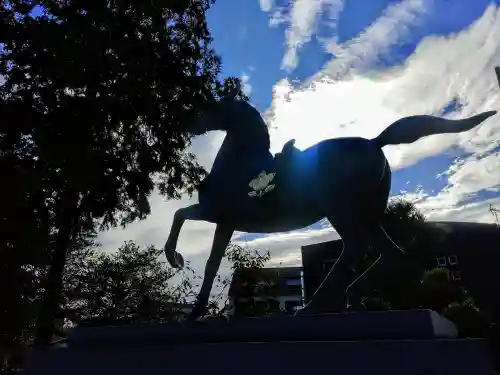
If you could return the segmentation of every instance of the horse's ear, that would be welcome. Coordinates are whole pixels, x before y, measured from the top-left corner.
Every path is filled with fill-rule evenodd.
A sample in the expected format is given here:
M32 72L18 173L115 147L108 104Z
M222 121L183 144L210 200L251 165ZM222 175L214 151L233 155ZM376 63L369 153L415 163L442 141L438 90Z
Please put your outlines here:
M238 81L234 87L225 95L223 99L230 100L234 100L239 92L241 91L241 83Z
M293 150L295 143L296 140L294 139L290 139L292 140L287 141L283 147L282 152L285 152Z

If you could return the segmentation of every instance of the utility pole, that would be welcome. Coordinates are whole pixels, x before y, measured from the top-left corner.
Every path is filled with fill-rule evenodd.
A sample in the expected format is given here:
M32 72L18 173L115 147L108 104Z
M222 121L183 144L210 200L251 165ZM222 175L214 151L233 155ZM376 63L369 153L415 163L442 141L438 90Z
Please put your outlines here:
M492 204L490 204L489 209L489 210L495 218L496 223L499 227L500 225L500 219L499 217L500 213L500 209L495 208Z

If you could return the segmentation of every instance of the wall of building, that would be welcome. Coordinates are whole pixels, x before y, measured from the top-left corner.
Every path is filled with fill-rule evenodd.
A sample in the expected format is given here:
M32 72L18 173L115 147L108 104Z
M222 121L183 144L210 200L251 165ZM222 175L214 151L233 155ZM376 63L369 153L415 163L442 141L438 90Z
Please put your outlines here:
M454 223L434 223L434 225L442 226L448 233L442 246L435 249L436 257L436 266L443 266L449 269L455 281L465 286L479 304L499 311L500 301L498 297L500 293L500 227L492 224L472 223Z
M301 251L302 253L303 275L304 301L306 304L310 301L312 296L315 292L326 276L329 270L335 261L340 255L342 251L342 240L335 240L302 247Z
M258 273L247 278L244 270L234 274L228 294L232 313L235 317L240 314L244 310L243 306L248 304L261 305L259 308L265 309L268 305L270 310L274 309L289 313L294 311L293 305L302 305L303 301L302 290L302 269L299 267L281 267L279 268L266 268L258 270Z

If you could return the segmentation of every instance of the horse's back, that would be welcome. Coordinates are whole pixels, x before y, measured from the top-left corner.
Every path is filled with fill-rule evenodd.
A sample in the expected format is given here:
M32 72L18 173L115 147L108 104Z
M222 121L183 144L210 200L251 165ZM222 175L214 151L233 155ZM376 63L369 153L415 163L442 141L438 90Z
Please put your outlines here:
M383 151L371 140L359 137L351 137L349 138L336 138L324 140L302 151L301 155L296 164L296 172L303 177L298 176L297 180L310 181L309 184L332 193L339 193L345 190L346 186L351 187L373 183L381 179L387 162ZM317 194L322 193L317 190Z

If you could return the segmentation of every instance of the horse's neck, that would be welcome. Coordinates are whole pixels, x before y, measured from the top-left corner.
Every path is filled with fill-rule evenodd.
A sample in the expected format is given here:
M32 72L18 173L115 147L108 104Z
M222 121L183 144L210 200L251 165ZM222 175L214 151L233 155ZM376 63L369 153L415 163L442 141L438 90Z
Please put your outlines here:
M247 136L244 134L226 134L225 138L217 154L213 164L212 170L218 170L216 169L227 167L231 165L252 160L258 159L273 158L266 144L266 140L258 139L252 139L252 136Z
M229 161L233 152L232 149L233 151L234 146L232 146L230 139L229 140L227 133L222 144L220 148L215 157L212 169L213 170L223 165L228 164L227 162Z

